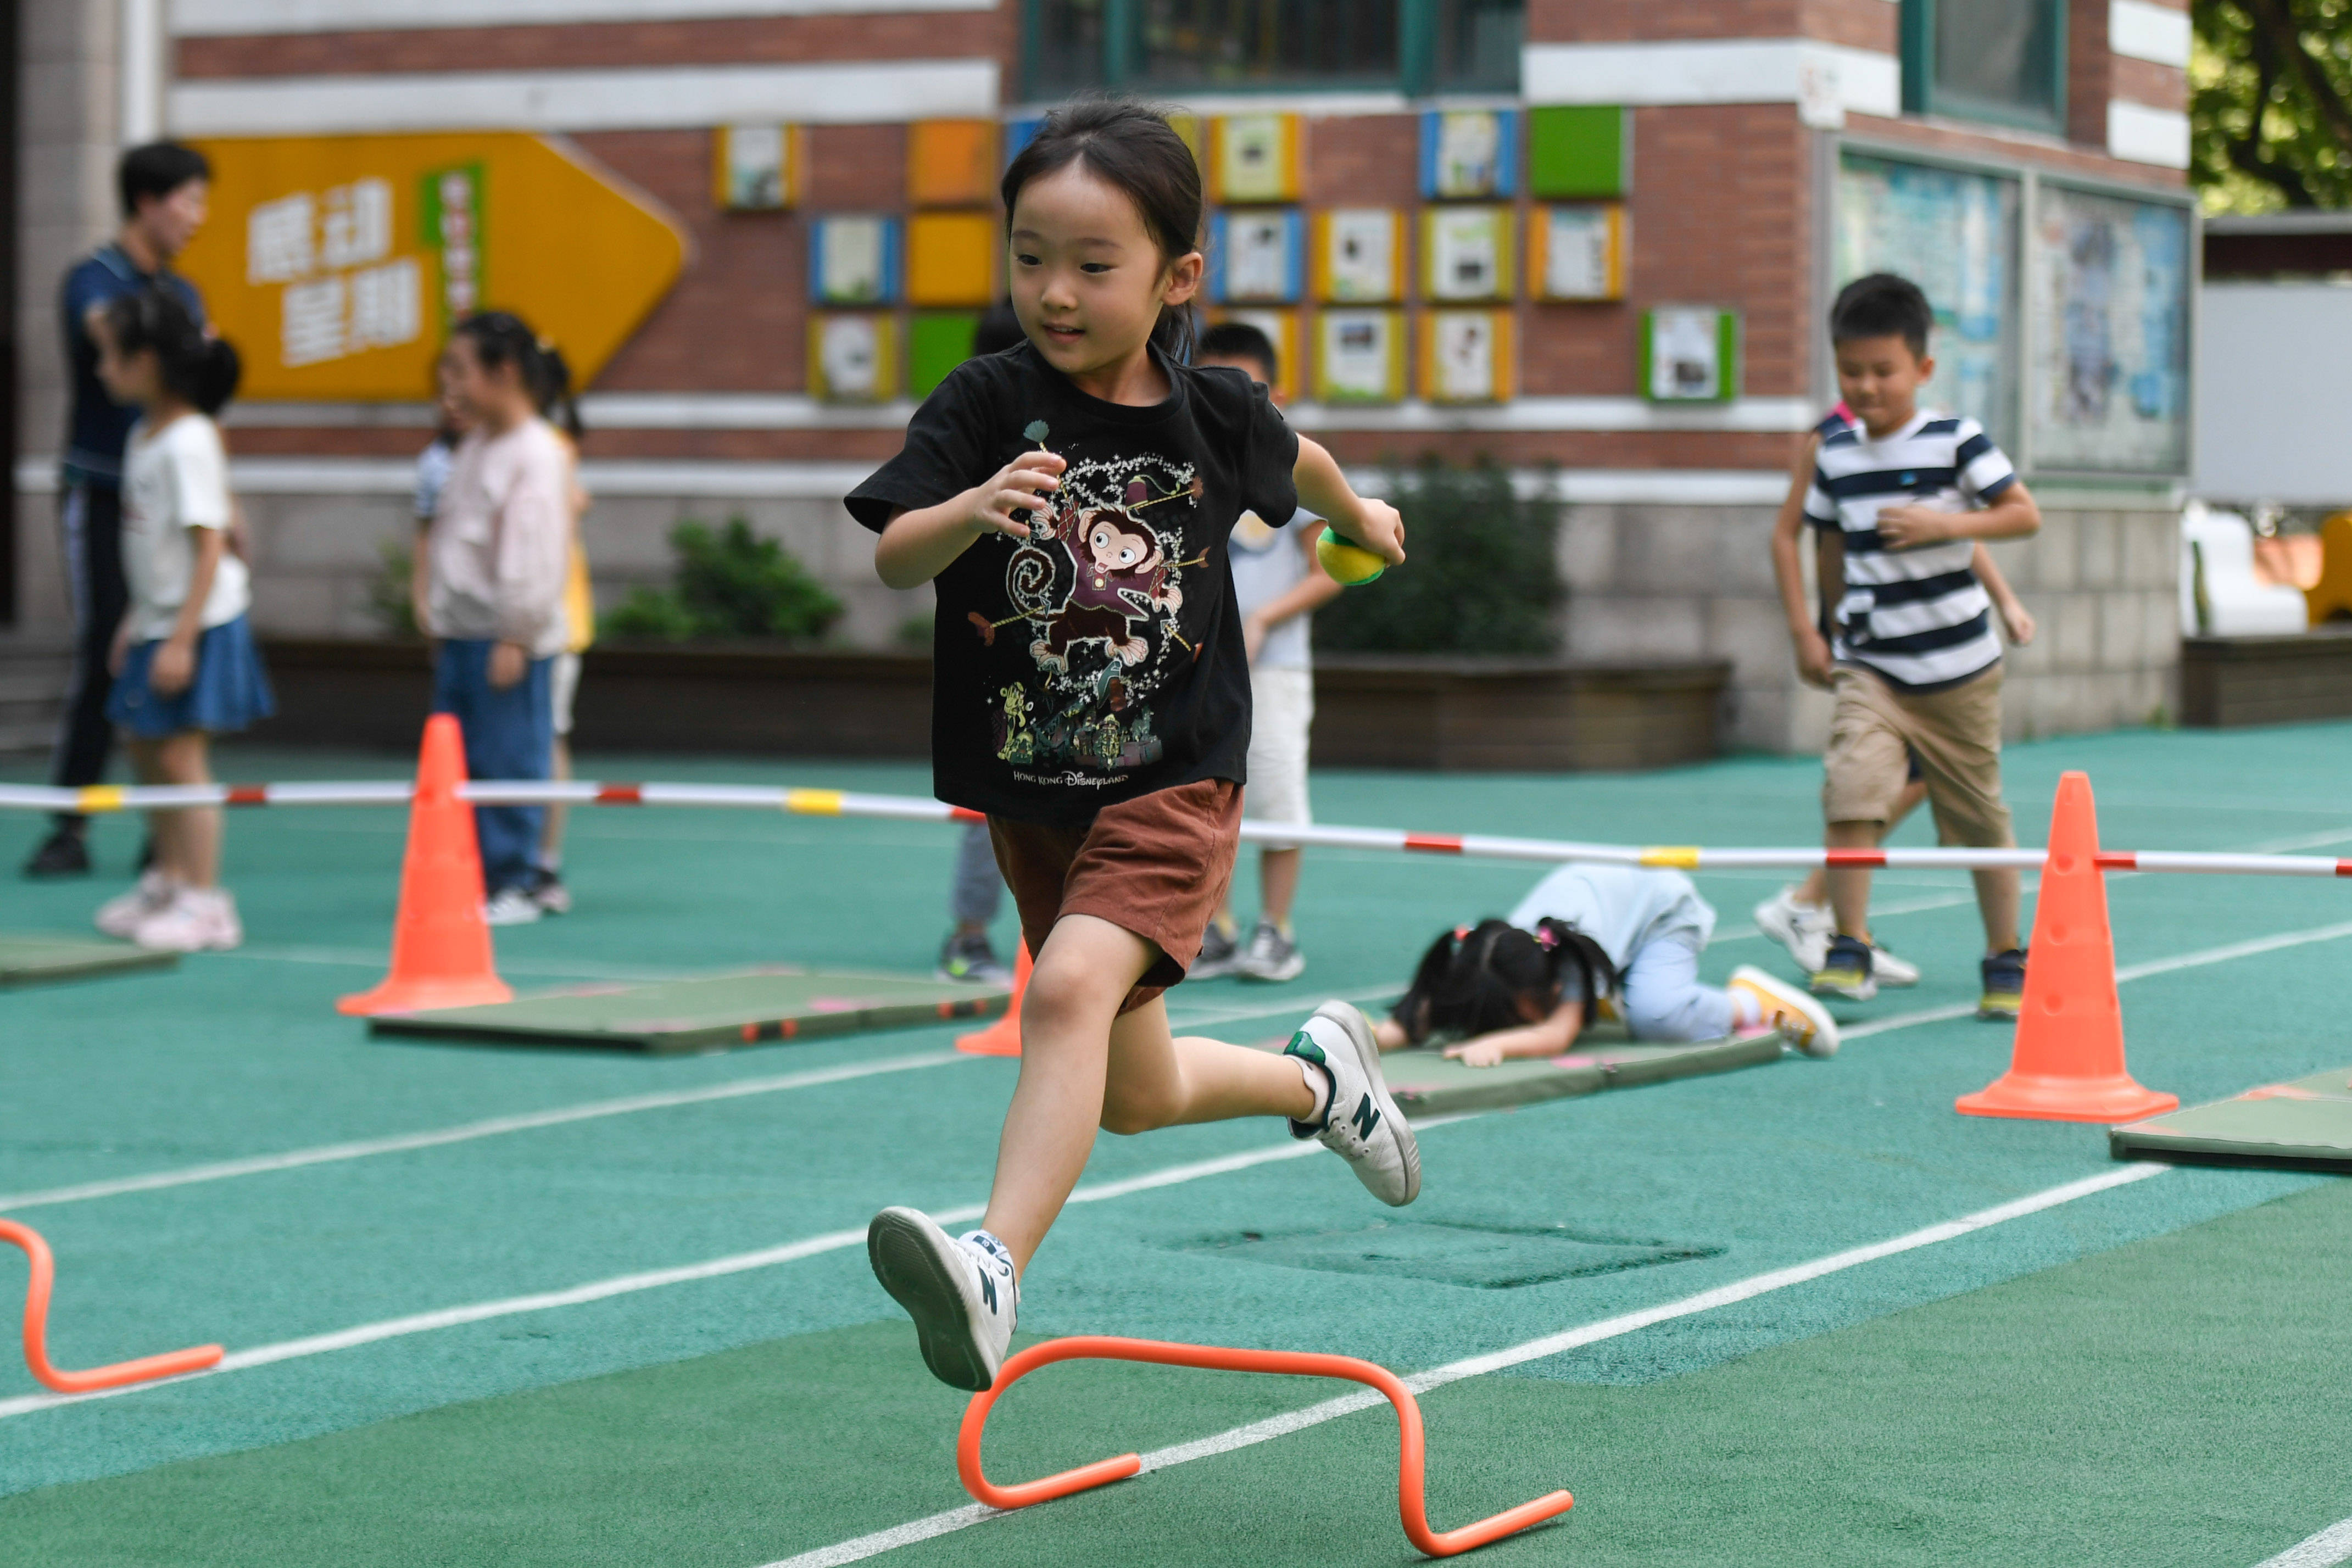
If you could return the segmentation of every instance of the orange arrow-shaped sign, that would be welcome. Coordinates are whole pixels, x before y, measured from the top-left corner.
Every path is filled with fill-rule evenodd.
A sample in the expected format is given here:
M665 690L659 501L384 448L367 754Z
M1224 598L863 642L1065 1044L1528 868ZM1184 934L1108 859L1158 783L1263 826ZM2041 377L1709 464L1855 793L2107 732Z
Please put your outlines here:
M413 135L219 139L197 143L215 167L209 223L178 264L203 292L212 320L245 358L241 396L268 399L415 400L434 394L433 366L452 325L476 308L511 309L562 349L579 385L586 386L669 289L688 256L684 230L649 200L563 146L537 136L506 131Z

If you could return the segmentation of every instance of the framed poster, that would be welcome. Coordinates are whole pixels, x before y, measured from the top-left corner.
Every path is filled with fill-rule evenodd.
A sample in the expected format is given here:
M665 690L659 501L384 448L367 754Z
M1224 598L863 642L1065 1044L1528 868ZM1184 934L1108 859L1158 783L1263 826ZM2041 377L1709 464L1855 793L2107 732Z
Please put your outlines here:
M1654 402L1728 402L1738 395L1739 384L1739 318L1736 312L1701 307L1663 306L1643 314L1639 352L1642 394Z
M1472 200L1508 197L1517 192L1517 112L1506 110L1426 110L1421 123L1421 193L1426 200Z
M1546 300L1612 300L1623 298L1626 257L1626 218L1622 204L1542 205L1532 210L1529 220L1528 267L1533 297Z
M1433 301L1475 301L1509 298L1514 286L1512 244L1514 209L1501 204L1423 209L1422 256L1423 297Z
M906 298L916 306L987 306L997 299L996 261L1003 249L1002 229L992 213L917 213L908 217Z
M1515 382L1513 360L1514 340L1512 314L1507 309L1433 309L1420 317L1419 384L1423 397L1435 403L1482 403L1506 401L1512 395Z
M817 398L841 402L887 401L898 392L897 320L885 313L821 312L813 315L809 326L809 386Z
M908 202L915 206L994 206L997 197L1000 128L992 119L914 120L908 128L907 190Z
M898 219L878 214L836 214L811 220L809 277L811 301L821 305L888 303L897 298L898 273Z
M723 211L780 210L797 205L804 174L803 139L800 126L779 124L740 124L719 127L714 132L714 203Z
M1401 299L1404 294L1405 219L1400 208L1374 207L1329 209L1313 214L1312 293L1321 302L1349 304L1388 303Z
M1315 383L1318 399L1329 402L1380 403L1401 402L1405 392L1404 313L1395 309L1328 309L1319 313L1316 328L1317 349Z
M1290 303L1300 298L1303 253L1301 216L1295 208L1265 211L1217 212L1212 215L1208 278L1209 295L1215 301Z
M2082 191L2043 181L2034 193L2028 284L2032 356L2025 373L2033 468L2121 474L2179 475L2189 467L2188 393L2191 219L2188 206Z
M1297 201L1300 190L1299 116L1293 114L1272 113L1218 117L1211 122L1209 170L1212 198L1220 203L1286 203Z
M1275 385L1271 388L1278 401L1287 402L1298 397L1300 354L1299 314L1297 310L1237 308L1219 308L1211 312L1213 321L1244 323L1263 331L1275 350L1276 360Z
M2019 300L2017 257L2021 235L2021 190L2015 179L1849 152L1842 156L1838 185L1832 289L1871 272L1892 271L1915 280L1927 296L1937 322L1929 348L1937 370L1920 394L1924 404L1977 419L1999 444L2016 451L2022 313Z

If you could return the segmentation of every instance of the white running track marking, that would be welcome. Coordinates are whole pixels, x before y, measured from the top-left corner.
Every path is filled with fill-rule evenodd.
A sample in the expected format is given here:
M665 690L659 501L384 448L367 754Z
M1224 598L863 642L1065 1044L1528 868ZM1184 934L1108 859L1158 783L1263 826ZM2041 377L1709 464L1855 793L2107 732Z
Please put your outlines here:
M2170 1166L2134 1164L1894 1238L1757 1275L1690 1296L1405 1376L1407 1387L1421 1393L1760 1296L1879 1260L1939 1243L2165 1173ZM1244 1448L1386 1403L1379 1393L1366 1390L1141 1456L1143 1474ZM999 1511L973 1504L766 1564L764 1568L834 1568L1003 1516Z
M2317 1532L2287 1550L2263 1562L2255 1568L2333 1568L2352 1559L2352 1519L2347 1519Z
M866 1229L864 1225L770 1248L672 1268L626 1274L557 1291L511 1297L433 1311L230 1353L212 1368L183 1377L79 1395L36 1395L0 1399L0 1418L189 1381L467 1323L595 1301L608 1298L757 1270L864 1244ZM1286 1140L1284 1144L1175 1166L1121 1179L1081 1186L1066 1200L1073 1205L1098 1202L1323 1152L1321 1144L1309 1140ZM950 1226L981 1218L984 1206L974 1205L932 1212L935 1221ZM1418 1124L1421 1130L1467 1118L1445 1116Z

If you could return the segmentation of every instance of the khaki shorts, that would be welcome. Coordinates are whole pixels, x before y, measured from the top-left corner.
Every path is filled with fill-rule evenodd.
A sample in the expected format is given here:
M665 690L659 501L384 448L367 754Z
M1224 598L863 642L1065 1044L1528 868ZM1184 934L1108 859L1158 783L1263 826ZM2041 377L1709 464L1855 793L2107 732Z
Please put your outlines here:
M1232 781L1211 779L1164 789L1105 808L1085 824L1044 824L991 816L988 823L996 859L1014 898L1029 950L1037 954L1058 919L1074 914L1097 916L1156 945L1160 954L1119 1008L1122 1014L1145 1005L1179 981L1198 955L1208 923L1226 895L1237 852L1242 789Z
M1248 785L1244 793L1244 818L1277 823L1302 824L1311 823L1307 775L1309 735L1314 711L1312 671L1300 667L1253 668L1253 730L1247 758ZM1261 846L1271 850L1297 846L1266 841Z
M1927 789L1941 844L2008 848L2014 844L2010 811L2001 799L2000 771L2001 669L1999 665L1957 686L1927 694L1901 694L1874 673L1842 664L1831 672L1835 705L1824 765L1823 804L1826 821L1888 821L1916 756Z

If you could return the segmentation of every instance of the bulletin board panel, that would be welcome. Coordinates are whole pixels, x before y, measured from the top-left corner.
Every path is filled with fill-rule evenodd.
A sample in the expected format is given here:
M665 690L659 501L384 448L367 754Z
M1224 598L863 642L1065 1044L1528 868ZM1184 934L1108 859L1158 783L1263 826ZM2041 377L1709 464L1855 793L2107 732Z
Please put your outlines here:
M2186 205L2078 189L2044 179L2034 192L2028 289L2032 346L2025 376L2036 469L2167 476L2187 473L2189 456L2189 393L2193 217Z

